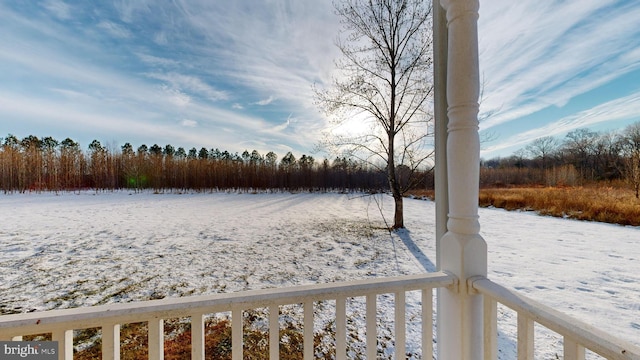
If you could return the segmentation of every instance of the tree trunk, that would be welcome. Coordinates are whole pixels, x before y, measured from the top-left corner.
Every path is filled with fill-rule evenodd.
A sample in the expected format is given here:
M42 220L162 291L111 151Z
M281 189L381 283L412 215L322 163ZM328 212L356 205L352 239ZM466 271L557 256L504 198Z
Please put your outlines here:
M390 132L388 135L389 137L389 148L387 168L387 172L388 180L391 192L394 199L395 208L394 213L394 220L393 229L397 229L404 228L403 215L403 198L399 182L398 184L394 158L394 134Z
M394 223L393 228L396 229L404 228L403 217L403 198L401 194L400 196L396 197L394 196L395 209L394 214Z

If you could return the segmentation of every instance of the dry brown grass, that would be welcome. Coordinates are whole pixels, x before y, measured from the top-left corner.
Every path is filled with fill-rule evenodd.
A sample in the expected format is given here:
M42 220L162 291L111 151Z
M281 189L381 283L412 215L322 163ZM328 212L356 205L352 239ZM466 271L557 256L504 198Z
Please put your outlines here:
M506 188L489 188L480 190L479 203L480 207L490 207L503 208L509 210L518 210L535 211L543 215L626 225L640 226L640 200L636 199L632 190L618 187L589 186L587 187L528 187ZM433 191L416 192L412 195L433 199Z
M493 206L510 210L520 209L536 211L541 214L559 217L565 217L574 219L636 226L640 225L640 200L636 199L633 192L626 189L610 187L547 187L544 188L481 189L479 202L480 206Z
M205 353L207 359L213 359L228 360L232 359L232 331L231 322L226 319L207 320L205 336ZM191 333L190 324L180 321L167 321L165 327L164 358L168 360L191 359ZM139 360L148 359L148 329L146 323L125 324L121 329L121 360ZM252 329L250 325L254 319L245 319L243 345L244 359L269 359L269 332ZM303 356L303 332L292 323L286 323L284 327L280 329L280 336L281 340L279 350L280 359L287 360L301 360ZM101 358L101 340L98 336L88 347L74 354L74 359L87 360ZM74 342L85 340L99 333L99 329L90 329L76 332ZM322 333L315 333L314 338L314 346L318 347L323 337ZM334 354L323 354L330 358Z

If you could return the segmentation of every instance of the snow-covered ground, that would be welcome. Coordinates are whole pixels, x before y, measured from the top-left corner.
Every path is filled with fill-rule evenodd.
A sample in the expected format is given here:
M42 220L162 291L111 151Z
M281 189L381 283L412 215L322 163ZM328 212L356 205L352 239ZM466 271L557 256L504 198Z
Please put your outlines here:
M233 193L133 194L125 192L0 195L0 314L83 306L178 296L183 296L426 272L435 270L434 202L405 199L406 231L392 234L382 229L385 225L378 208L378 202L389 215L393 204L389 197L336 194L237 194ZM495 281L633 343L640 345L640 229L636 228L543 217L530 213L481 208L481 233L489 245L489 277ZM515 313L499 308L500 358L515 358ZM537 335L536 358L547 359L561 353L561 339L541 330Z

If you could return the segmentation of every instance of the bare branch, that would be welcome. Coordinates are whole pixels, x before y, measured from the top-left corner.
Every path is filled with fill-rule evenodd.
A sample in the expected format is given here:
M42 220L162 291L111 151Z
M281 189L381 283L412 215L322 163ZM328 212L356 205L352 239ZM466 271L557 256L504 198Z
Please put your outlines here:
M432 121L428 107L433 91L430 83L432 66L431 51L432 38L430 33L431 3L418 0L344 0L333 4L343 26L340 39L335 42L344 57L335 63L339 71L328 90L316 90L316 104L331 118L339 117L341 123L361 118L365 121L375 120L376 125L365 135L344 135L329 131L333 149L362 160L382 162L386 171L391 192L396 202L396 214L394 227L402 227L402 196L414 182L406 178L424 166L432 155L432 149L426 147L426 138L430 136L428 123Z

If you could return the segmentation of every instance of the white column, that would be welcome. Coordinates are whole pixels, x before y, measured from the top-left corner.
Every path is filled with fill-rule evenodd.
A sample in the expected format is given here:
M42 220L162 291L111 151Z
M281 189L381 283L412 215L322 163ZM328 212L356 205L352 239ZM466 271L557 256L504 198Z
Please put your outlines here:
M439 303L441 312L438 316L439 335L438 344L438 358L467 360L483 358L483 303L480 295L471 294L467 286L467 279L474 276L487 276L487 254L486 243L479 234L478 207L479 179L479 157L478 112L479 82L477 24L479 0L439 0L446 12L448 31L447 90L448 114L447 168L448 174L449 216L447 224L448 231L441 240L441 269L454 274L461 280L457 289L445 289L440 292Z
M434 75L434 107L435 129L435 182L436 222L435 226L436 240L436 266L438 271L442 270L442 239L447 230L447 222L449 210L447 168L447 139L448 125L446 92L447 72L447 59L448 51L447 47L448 37L445 11L438 0L432 2L433 10L433 53ZM441 301L437 301L437 322L443 321L439 315L443 313ZM436 335L438 339L443 337L441 331L442 327L438 324ZM442 289L437 289L437 299L441 298Z
M435 129L435 174L434 178L436 210L436 261L437 269L440 270L441 261L440 246L441 239L447 230L447 218L449 210L448 200L447 155L446 149L447 145L447 126L448 126L446 88L447 74L447 29L445 12L440 5L439 1L433 1L433 54L434 72L434 107Z

